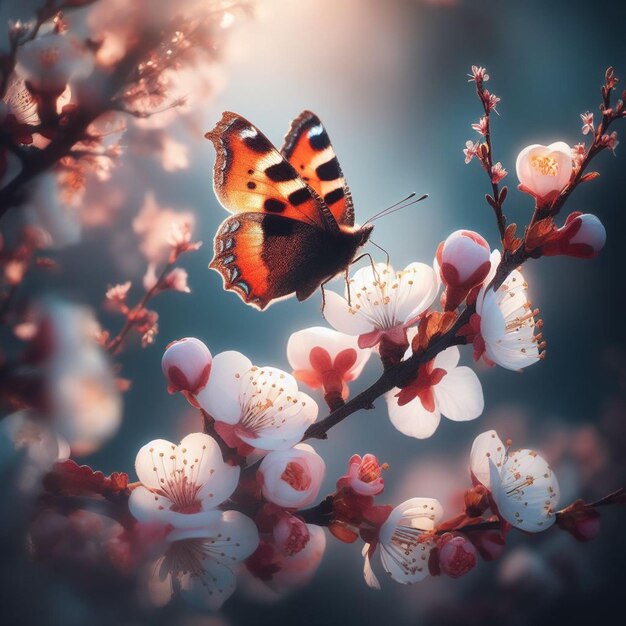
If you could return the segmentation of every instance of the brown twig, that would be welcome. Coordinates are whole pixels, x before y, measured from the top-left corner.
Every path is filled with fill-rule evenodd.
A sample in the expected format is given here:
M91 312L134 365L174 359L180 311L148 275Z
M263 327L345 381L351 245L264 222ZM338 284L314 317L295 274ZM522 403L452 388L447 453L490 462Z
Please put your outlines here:
M127 313L127 318L125 324L117 335L107 343L105 349L111 354L115 354L120 348L124 340L128 334L135 326L139 318L139 314L143 311L148 303L162 288L166 275L175 267L176 260L168 260L153 286L146 292L138 304Z

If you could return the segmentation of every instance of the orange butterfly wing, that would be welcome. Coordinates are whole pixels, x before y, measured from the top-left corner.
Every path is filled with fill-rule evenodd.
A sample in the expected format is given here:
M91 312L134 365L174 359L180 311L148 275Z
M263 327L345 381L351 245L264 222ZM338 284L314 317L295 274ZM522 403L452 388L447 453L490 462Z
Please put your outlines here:
M310 111L304 111L292 123L281 152L293 166L307 184L314 189L317 194L322 197L339 225L354 226L354 210L351 195L327 132L318 117Z
M273 301L295 294L300 301L308 298L323 281L347 266L363 239L362 232L333 232L321 229L304 222L268 213L244 213L229 217L222 224L215 238L215 255L210 266L222 275L225 289L234 291L248 304L262 310Z
M306 184L294 168L256 127L242 117L232 112L225 112L215 128L204 136L214 143L217 155L214 171L214 186L215 192L222 205L232 213L268 213L305 222L323 229L338 231L338 225L329 209L311 187Z

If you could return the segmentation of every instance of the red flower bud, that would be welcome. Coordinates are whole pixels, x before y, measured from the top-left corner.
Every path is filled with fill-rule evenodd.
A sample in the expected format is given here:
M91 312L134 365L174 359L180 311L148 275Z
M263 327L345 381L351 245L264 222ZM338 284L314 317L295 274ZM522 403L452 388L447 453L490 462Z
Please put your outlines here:
M461 535L454 536L450 533L443 534L438 542L439 554L439 566L442 572L453 578L457 578L466 574L476 566L477 556L476 550L470 541L465 537Z
M606 231L600 220L595 215L576 212L569 215L563 227L559 229L542 249L544 256L563 255L581 258L592 258L598 255L606 242Z
M490 250L489 245L483 237L474 231L458 230L451 234L439 247L437 251L437 258L441 278L446 287L444 306L446 310L455 310L465 298L470 290L485 279L490 269Z
M168 391L172 393L180 391L188 394L195 395L207 384L211 368L212 358L210 351L204 343L196 338L191 337L175 341L168 345L162 359L162 370L168 382Z

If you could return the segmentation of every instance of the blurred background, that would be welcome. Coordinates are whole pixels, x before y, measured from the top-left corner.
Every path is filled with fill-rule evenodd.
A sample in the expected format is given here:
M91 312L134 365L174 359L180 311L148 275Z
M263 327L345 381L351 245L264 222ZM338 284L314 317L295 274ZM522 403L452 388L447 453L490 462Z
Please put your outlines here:
M210 180L215 151L203 136L227 109L247 117L279 146L293 117L305 108L315 111L326 125L353 195L358 223L412 191L430 194L428 200L377 222L372 239L388 251L397 269L413 261L431 262L438 243L456 228L475 229L497 246L497 227L483 195L488 191L486 176L475 162L465 166L462 149L482 111L467 76L472 63L488 67L488 89L502 98L492 122L494 155L508 170L509 197L505 206L509 220L524 224L532 214L531 198L516 192L515 157L525 145L563 140L572 145L583 140L579 113L597 110L605 68L614 64L618 76L626 76L625 8L617 2L595 6L566 0L513 2L485 0L259 0L254 15L233 23L218 66L210 71L211 97L199 115L166 128L185 154L185 165L160 174L149 152L133 162L133 179L124 181L124 160L112 180L106 210L115 211L115 222L88 226L80 243L57 253L63 271L31 284L32 291L52 291L98 307L108 284L140 279L146 268L131 223L152 192L159 205L195 214L195 237L204 241L204 248L185 259L192 295L166 294L159 300L160 330L154 346L128 348L122 357L123 375L134 381L125 397L124 422L116 437L84 462L104 471L132 471L136 450L153 437L175 440L201 425L180 397L168 396L159 363L164 348L171 340L196 335L215 353L232 348L245 353L253 362L288 369L285 346L291 332L322 323L319 293L303 304L289 299L260 314L223 289L220 276L206 268L212 256L212 237L226 213L214 198ZM626 368L622 237L625 230L626 156L619 145L616 158L605 152L594 164L601 177L577 190L566 209L596 213L609 234L604 252L592 262L559 257L528 263L524 270L534 304L542 310L548 358L520 374L478 366L487 405L483 416L469 424L443 421L431 440L405 438L390 425L383 400L372 411L354 415L332 430L328 441L313 444L327 463L326 491L331 491L352 453L372 452L389 463L384 500L394 505L411 496L437 497L444 503L468 483L467 461L474 436L492 427L516 446L541 450L552 464L560 481L563 506L580 497L592 500L626 483ZM325 557L311 585L275 603L243 583L218 617L171 615L171 624L408 624L478 624L490 619L515 625L606 616L620 604L625 577L623 511L612 508L603 512L601 537L585 545L554 529L540 536L512 536L502 559L481 564L461 581L433 577L409 588L384 580L382 592L371 591L363 581L360 547L342 544L329 536ZM380 374L374 358L351 391L357 392ZM2 18L25 9L24 3L2 2ZM127 186L122 201L114 207L115 185ZM104 314L100 318L111 329L121 322ZM59 601L60 616L68 609Z

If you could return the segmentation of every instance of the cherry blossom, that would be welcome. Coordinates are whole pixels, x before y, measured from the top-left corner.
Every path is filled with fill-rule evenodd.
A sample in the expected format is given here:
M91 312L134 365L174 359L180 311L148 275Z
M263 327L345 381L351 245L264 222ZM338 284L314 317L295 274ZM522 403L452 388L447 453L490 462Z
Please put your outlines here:
M150 595L155 605L162 605L168 602L174 593L175 585L180 588L184 595L189 595L194 602L213 610L219 609L235 590L236 584L235 570L239 564L254 552L259 542L257 529L253 521L243 514L236 511L220 511L208 511L202 526L193 528L177 528L168 533L165 543L164 553L151 565L152 574L149 584Z
M436 268L446 288L444 297L446 310L455 310L473 287L483 282L490 269L490 248L486 240L479 234L473 231L463 230L457 230L450 235L439 245L436 255Z
M310 445L301 443L288 450L275 450L265 456L258 470L258 477L264 497L269 501L288 509L300 509L312 504L316 499L325 474L325 462Z
M563 142L556 142L546 146L534 144L527 147L519 153L516 162L516 170L521 190L534 196L539 203L551 202L569 182L573 172L573 165L572 154L570 146Z
M395 271L391 265L378 263L360 268L348 282L344 298L332 291L326 292L326 303L324 314L328 322L337 330L346 334L359 336L358 345L363 348L376 346L383 339L399 346L407 346L406 330L434 302L439 286L437 276L431 266L421 263L412 263L400 271Z
M138 214L133 221L133 229L141 238L140 250L149 262L157 264L166 260L175 241L182 237L183 232L190 237L195 221L193 213L186 211L180 212L158 205L154 193L146 193L142 207Z
M340 478L337 482L337 488L348 487L360 495L371 496L381 494L384 488L384 480L381 475L383 471L389 466L385 463L381 465L375 455L367 453L362 457L356 453L350 458L348 468L348 474Z
M297 383L293 376L276 368L253 366L250 360L239 352L228 351L215 355L207 385L197 393L196 398L201 407L215 419L216 430L229 446L236 447L243 443L249 448L248 453L255 449L268 451L288 449L300 441L305 431L317 418L318 408L314 400L298 389Z
M294 333L290 336L287 346L287 357L295 378L313 389L323 389L329 405L347 399L349 394L348 383L358 378L369 358L372 350L359 348L358 338L323 327L312 327Z
M592 134L594 131L594 120L593 113L587 111L586 113L580 114L581 119L583 123L582 130L582 135L586 135L591 132Z
M192 433L184 438L178 446L162 439L151 441L139 450L135 463L135 469L141 484L132 491L129 502L130 511L137 520L143 523L158 523L180 529L194 529L203 528L217 519L222 514L215 509L232 494L238 483L240 468L224 463L219 446L213 438L203 433Z
M72 78L78 76L86 76L91 72L93 65L93 57L78 41L70 36L54 33L48 33L26 43L18 48L16 72L22 76L31 87L41 92L61 93Z
M606 231L601 221L595 215L576 212L569 215L563 227L556 232L546 245L542 246L542 251L545 256L558 255L564 255L582 258L592 258L598 255L606 241Z
M528 286L520 270L513 270L496 291L489 287L501 258L500 252L496 250L491 254L491 270L478 295L476 303L476 315L471 322L478 334L474 341L475 359L485 356L488 361L515 371L540 361L543 346L541 334L535 334L536 329L541 328L541 323L535 319L539 310L533 309L528 299Z
M499 516L510 524L528 532L538 532L548 529L555 521L555 514L559 496L559 487L556 477L545 460L534 451L526 449L509 452L494 430L480 434L474 441L470 456L470 467L474 479L489 489Z
M432 361L421 366L415 379L402 389L394 388L385 396L391 421L394 426L405 435L421 439L431 437L438 427L442 415L454 421L468 421L476 418L483 412L484 400L481 386L477 376L469 367L457 365L461 354L455 345L438 354ZM407 357L412 354L407 350Z
M116 432L122 417L121 401L113 373L106 357L96 340L99 332L99 328L90 310L79 306L60 301L49 302L43 315L42 330L53 347L45 366L46 405L54 427L60 436L67 440L73 451L85 454L96 449Z
M168 393L183 392L188 398L192 398L207 384L211 370L212 356L207 346L197 338L187 337L170 343L166 348L161 363L163 372L168 382Z
M437 499L427 498L412 498L395 507L379 530L377 543L364 545L363 554L365 558L364 573L365 580L370 587L381 588L371 566L371 558L378 550L383 568L392 579L402 584L411 584L422 580L429 575L428 563L431 551L435 546L433 531L443 516L443 510Z
M491 171L491 177L492 183L496 185L502 181L508 174L507 170L502 166L501 162L497 162L492 166Z

